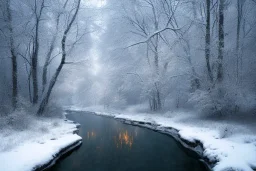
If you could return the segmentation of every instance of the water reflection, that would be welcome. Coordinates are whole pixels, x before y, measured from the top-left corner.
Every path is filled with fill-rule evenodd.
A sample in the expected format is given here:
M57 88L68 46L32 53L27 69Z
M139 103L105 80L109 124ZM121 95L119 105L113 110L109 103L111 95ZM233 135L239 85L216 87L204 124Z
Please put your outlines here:
M129 147L131 149L134 142L134 137L137 137L138 135L138 131L136 130L133 132L126 130L122 130L118 129L117 131L116 129L116 135L113 136L113 142L115 146L117 149L121 149L125 147ZM100 133L99 133L93 130L89 130L88 132L87 130L87 140L90 141L95 141L97 138L100 139L105 136L103 132L101 136ZM97 148L99 148L98 146Z
M116 147L117 148L121 148L121 149L125 146L127 146L131 148L132 148L133 143L134 139L133 133L128 133L128 131L126 130L122 131L119 131L118 136L114 136L114 140Z
M97 171L136 171L140 170L155 171L157 170L166 171L174 170L172 171L205 171L200 166L197 160L189 157L181 150L173 139L164 135L145 129L128 125L125 125L120 122L110 119L87 114L79 115L78 113L67 116L71 119L80 123L81 125L79 133L83 138L83 143L79 150L72 153L72 155L64 159L59 163L57 163L54 167L49 170L54 171L82 171L86 170Z
M87 134L87 140L91 139L96 137L96 133L93 131L88 131Z

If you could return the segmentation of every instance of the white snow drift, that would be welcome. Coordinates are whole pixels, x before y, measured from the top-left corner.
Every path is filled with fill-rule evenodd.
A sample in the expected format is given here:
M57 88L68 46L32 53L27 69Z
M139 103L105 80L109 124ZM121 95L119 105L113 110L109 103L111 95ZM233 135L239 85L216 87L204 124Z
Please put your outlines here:
M38 118L33 120L28 129L24 130L20 130L6 129L0 133L0 171L30 171L36 168L46 164L53 160L60 151L65 148L71 145L81 143L81 137L72 133L77 129L75 124L69 121L65 121L62 119L45 119L41 118L39 121Z

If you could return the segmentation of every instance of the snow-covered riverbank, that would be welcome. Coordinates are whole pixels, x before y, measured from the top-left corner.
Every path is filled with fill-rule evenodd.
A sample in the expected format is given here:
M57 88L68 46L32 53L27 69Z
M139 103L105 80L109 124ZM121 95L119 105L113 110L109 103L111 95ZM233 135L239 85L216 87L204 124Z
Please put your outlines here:
M53 118L30 118L31 120L29 124L27 129L21 130L14 129L8 128L1 130L0 135L0 164L0 171L21 171L42 170L50 166L62 155L78 146L82 144L81 137L76 134L78 125L68 120Z
M185 112L170 112L163 114L155 114L139 113L124 111L115 111L105 110L101 108L80 108L72 107L71 110L82 111L88 111L95 112L95 114L111 117L121 120L129 124L133 124L147 127L151 129L158 130L164 133L168 133L172 135L178 134L177 135L184 143L183 145L189 144L210 166L215 171L233 170L246 171L251 171L256 169L256 136L254 127L229 121L219 121L199 118L201 119L199 120L197 115Z

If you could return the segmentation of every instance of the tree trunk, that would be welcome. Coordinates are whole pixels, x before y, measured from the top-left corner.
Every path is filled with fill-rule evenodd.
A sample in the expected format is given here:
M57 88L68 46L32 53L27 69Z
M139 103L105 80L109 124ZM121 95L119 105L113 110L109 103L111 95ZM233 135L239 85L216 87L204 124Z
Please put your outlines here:
M45 0L42 0L41 4L40 5L39 11L38 12L37 5L37 1L33 2L35 3L35 7L34 11L36 19L35 28L35 36L33 44L33 50L31 62L31 68L33 91L33 104L37 104L38 102L38 97L39 99L38 92L38 64L39 46L40 48L39 41L39 30L40 24L42 17L43 10L45 7Z
M12 99L13 108L16 109L17 105L18 97L17 98L18 94L18 88L17 83L18 85L17 72L17 58L15 54L14 50L11 50L12 56L12 80L13 84Z
M33 92L33 104L37 104L38 100L38 84L37 71L38 59L38 55L37 57L38 52L35 52L35 53L32 58L31 67L32 78Z
M47 81L48 66L48 64L47 66L45 62L43 69L42 80L42 93L44 93L46 87Z
M205 44L205 54L207 70L209 79L212 84L213 80L213 76L210 63L211 46L211 41L210 28L211 22L210 5L211 1L210 0L206 0L206 27Z
M159 36L157 33L156 38L155 44L156 43L154 46L155 46L154 49L155 53L154 51L155 57L154 55L155 69L155 74L157 78L155 82L155 90L153 96L154 94L154 105L155 103L154 111L158 111L162 109L161 98L161 94L159 84L160 75L159 66L159 61L158 46L159 40ZM156 28L158 28L157 26Z
M218 30L219 38L218 53L218 57L217 74L217 82L219 83L223 81L223 61L224 45L224 1L226 0L220 0L219 3L219 32Z
M240 65L241 66L242 55L241 53L240 38L241 28L243 16L243 8L245 1L246 0L237 0L237 27L236 44L236 72L237 84L239 83L240 79L239 77L240 73L240 69L242 69L238 66Z
M47 79L48 67L50 63L50 59L54 48L56 37L56 35L55 35L51 43L50 48L47 54L45 62L43 67L42 82L42 93L44 92L47 84Z
M17 58L14 45L13 33L12 20L12 16L10 6L10 0L8 0L7 3L7 14L8 24L7 22L9 32L10 50L12 62L12 103L13 109L16 109L17 105L18 88L17 83L18 85L17 72Z
M33 52L31 62L31 70L32 78L33 94L33 104L37 104L38 102L38 77L37 73L38 61L39 45L39 27L40 19L37 18L36 23L35 37L33 47Z
M236 45L236 74L237 82L238 84L239 76L239 57L240 41L240 36L241 20L240 5L240 0L237 0L237 30Z
M48 91L47 91L45 96L40 104L39 108L37 112L38 115L40 115L44 112L45 108L49 101L50 96L52 92L54 86L61 71L63 66L65 63L66 54L64 54L63 53L61 62L60 64L51 80L48 88Z
M51 79L48 89L40 104L39 108L37 112L38 115L42 115L45 110L46 107L49 101L50 96L52 92L54 86L60 73L62 69L64 64L65 64L66 56L66 42L67 36L76 18L77 14L79 10L81 0L78 0L74 15L73 16L71 20L68 24L67 27L64 32L61 43L62 49L62 56L61 61L55 73Z
M61 17L60 12L57 16L56 21L56 29L52 39L51 42L49 50L47 54L43 68L42 81L42 93L44 92L46 87L47 81L48 66L49 66L53 50L54 50L55 45L57 37L57 36L59 29L59 25L60 15ZM67 2L66 0L66 4L65 2L63 9L66 6Z
M157 110L161 110L162 108L162 103L160 91L158 88L156 93L157 101L157 107L158 105Z

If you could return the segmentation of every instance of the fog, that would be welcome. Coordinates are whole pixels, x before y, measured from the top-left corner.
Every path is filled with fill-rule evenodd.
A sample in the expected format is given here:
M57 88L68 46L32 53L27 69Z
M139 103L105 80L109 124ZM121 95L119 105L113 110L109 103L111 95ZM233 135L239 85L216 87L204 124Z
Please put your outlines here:
M236 1L226 0L207 1L199 0L188 1L182 0L175 1L157 0L84 0L80 1L72 0L59 0L55 1L43 0L24 0L20 1L10 0L1 0L0 26L1 30L0 65L1 72L0 77L1 111L6 114L16 108L39 108L43 105L60 107L69 106L87 107L92 106L102 106L109 108L123 109L133 106L141 106L145 111L158 112L180 109L195 110L199 113L216 114L253 114L256 106L256 76L255 72L256 66L256 3L252 0L240 0ZM67 33L66 52L61 51L65 30L71 21L72 15L76 17ZM56 70L61 63L63 54L67 54L60 73L56 78L56 83L53 83ZM17 76L13 76L13 58L17 59ZM43 79L44 67L47 59L49 55L45 85ZM17 77L17 94L13 90L15 85L14 78ZM77 16L75 16L76 4L80 3ZM37 65L36 70L33 70L33 60ZM50 94L48 103L47 97L48 91ZM36 101L36 90L39 95ZM37 80L34 79L33 75L37 75ZM35 55L38 60L34 61Z

